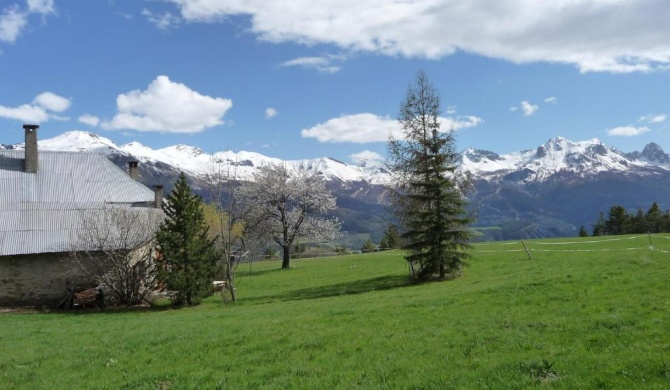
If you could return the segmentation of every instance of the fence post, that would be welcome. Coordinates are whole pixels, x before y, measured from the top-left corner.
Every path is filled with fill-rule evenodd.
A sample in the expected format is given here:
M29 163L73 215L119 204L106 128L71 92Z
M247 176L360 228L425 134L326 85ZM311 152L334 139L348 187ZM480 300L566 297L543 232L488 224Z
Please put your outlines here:
M532 260L532 256L524 241L521 241L522 244L530 260L531 258Z

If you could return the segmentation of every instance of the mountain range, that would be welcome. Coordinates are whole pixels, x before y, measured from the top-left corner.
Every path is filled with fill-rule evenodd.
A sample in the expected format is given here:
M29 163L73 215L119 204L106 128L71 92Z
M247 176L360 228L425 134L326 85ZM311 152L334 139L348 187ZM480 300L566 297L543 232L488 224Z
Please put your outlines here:
M471 211L476 218L475 226L483 239L511 239L575 235L580 226L590 227L601 211L607 211L612 204L619 204L629 209L648 208L654 200L663 208L670 207L670 201L666 196L670 191L670 157L658 144L650 143L641 151L626 153L607 146L597 139L575 142L557 136L534 149L501 155L494 152L469 148L460 153L458 173L470 175L474 187L468 195ZM141 180L147 184L164 183L169 188L181 170L187 175L196 191L207 198L207 179L209 175L223 173L239 181L250 180L258 167L270 163L280 163L293 171L304 170L321 175L338 199L337 215L343 222L343 228L351 234L370 235L377 242L385 224L386 184L390 183L391 175L379 162L365 161L358 166L327 158L284 161L257 153L224 151L211 154L187 145L177 145L155 150L136 142L119 146L107 138L89 132L73 131L38 142L40 150L89 152L102 154L125 169L129 160L139 160ZM22 144L0 145L0 149L22 149Z

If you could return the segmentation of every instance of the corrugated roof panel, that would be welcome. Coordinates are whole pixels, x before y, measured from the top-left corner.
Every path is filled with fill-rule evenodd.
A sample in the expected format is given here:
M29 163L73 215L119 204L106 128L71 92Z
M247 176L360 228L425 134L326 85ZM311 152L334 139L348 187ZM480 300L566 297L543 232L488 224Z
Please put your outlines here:
M0 255L67 251L73 248L73 233L81 228L81 210L96 210L112 207L135 207L139 205L153 205L154 192L131 178L122 170L101 155L64 152L39 152L39 171L34 174L23 172L23 151L0 151Z

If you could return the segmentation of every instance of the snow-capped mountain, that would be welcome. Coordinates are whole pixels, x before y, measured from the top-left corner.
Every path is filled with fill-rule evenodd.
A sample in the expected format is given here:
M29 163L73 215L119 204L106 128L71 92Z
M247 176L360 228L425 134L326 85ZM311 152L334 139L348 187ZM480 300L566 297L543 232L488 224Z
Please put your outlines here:
M352 165L327 157L315 159L295 160L285 161L252 152L236 152L226 151L209 154L197 148L186 145L177 145L155 150L136 141L120 146L108 139L93 133L78 131L70 131L53 138L38 141L39 150L90 152L118 158L135 158L142 163L155 164L165 164L194 177L203 178L216 173L230 174L238 180L249 180L260 166L271 164L283 164L291 171L306 171L319 173L325 180L336 180L347 182L366 181L373 184L380 184L388 181L388 173L378 166L360 166ZM3 145L0 148L11 149L23 149L23 143L9 146Z
M666 194L670 193L670 157L658 144L650 143L640 152L624 153L606 145L597 139L575 142L557 136L534 149L501 155L486 150L466 149L460 156L458 171L463 174L469 173L474 185L468 197L471 212L475 215L483 236L490 239L510 239L574 235L581 226L589 227L601 211L606 212L611 205L618 204L632 210L649 207L655 201L663 209L670 209L670 200L666 200ZM116 164L125 169L129 160L140 160L140 179L148 185L163 183L168 191L181 170L188 176L195 191L207 198L208 175L221 174L240 180L249 180L260 166L271 163L281 163L292 171L304 170L320 174L338 199L337 217L344 222L344 230L353 233L370 233L373 241L378 239L387 221L384 206L388 199L385 185L392 177L382 166L366 163L359 165L349 164L327 157L317 159L284 161L252 152L219 152L211 154L187 145L178 145L155 150L136 141L120 146L106 138L92 133L75 131L39 141L40 150L91 152L103 154ZM0 145L0 149L23 149L23 144Z
M106 138L90 132L71 131L50 139L39 140L39 148L43 150L91 152L110 156L132 158L144 163L166 165L194 177L203 178L216 172L233 175L239 180L249 180L259 167L268 164L283 164L291 171L303 170L320 173L326 181L337 180L344 182L367 182L374 185L389 183L390 175L382 166L366 163L359 165L348 164L329 157L314 159L284 161L257 153L241 151L237 152L225 151L209 154L197 148L186 145L177 145L155 150L138 142L133 142L120 146ZM654 143L648 144L642 152L623 153L614 148L607 146L597 139L575 142L557 136L534 149L500 155L490 151L469 148L461 153L459 172L469 172L475 180L496 181L512 181L528 183L548 180L559 174L563 177L567 174L583 178L605 172L637 172L641 174L657 170L670 171L670 156ZM0 145L0 149L22 149L23 144L10 145Z
M509 179L522 182L539 182L547 180L558 174L564 175L571 174L576 177L586 177L595 175L602 172L629 172L634 171L645 172L651 169L661 169L670 171L670 156L663 151L659 146L653 143L646 146L642 153L636 152L626 154L605 145L598 138L586 141L574 142L561 137L555 137L533 150L527 150L503 155L499 155L492 152L473 149L467 149L462 153L460 170L469 172L476 178L486 180L500 180Z

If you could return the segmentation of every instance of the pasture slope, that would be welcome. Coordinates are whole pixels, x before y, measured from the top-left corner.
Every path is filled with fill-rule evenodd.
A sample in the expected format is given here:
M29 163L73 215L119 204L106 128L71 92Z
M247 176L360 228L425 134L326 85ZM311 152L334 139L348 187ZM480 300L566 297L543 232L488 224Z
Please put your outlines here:
M119 310L37 314L0 313L0 389L331 389L515 389L530 388L585 389L669 389L670 381L670 237L652 236L654 250L650 252L648 236L526 241L533 258L529 259L520 242L477 244L462 277L447 282L408 284L406 264L398 251L294 261L292 270L280 270L277 261L243 265L238 270L238 304L223 305L220 296L212 296L199 306L185 309Z

